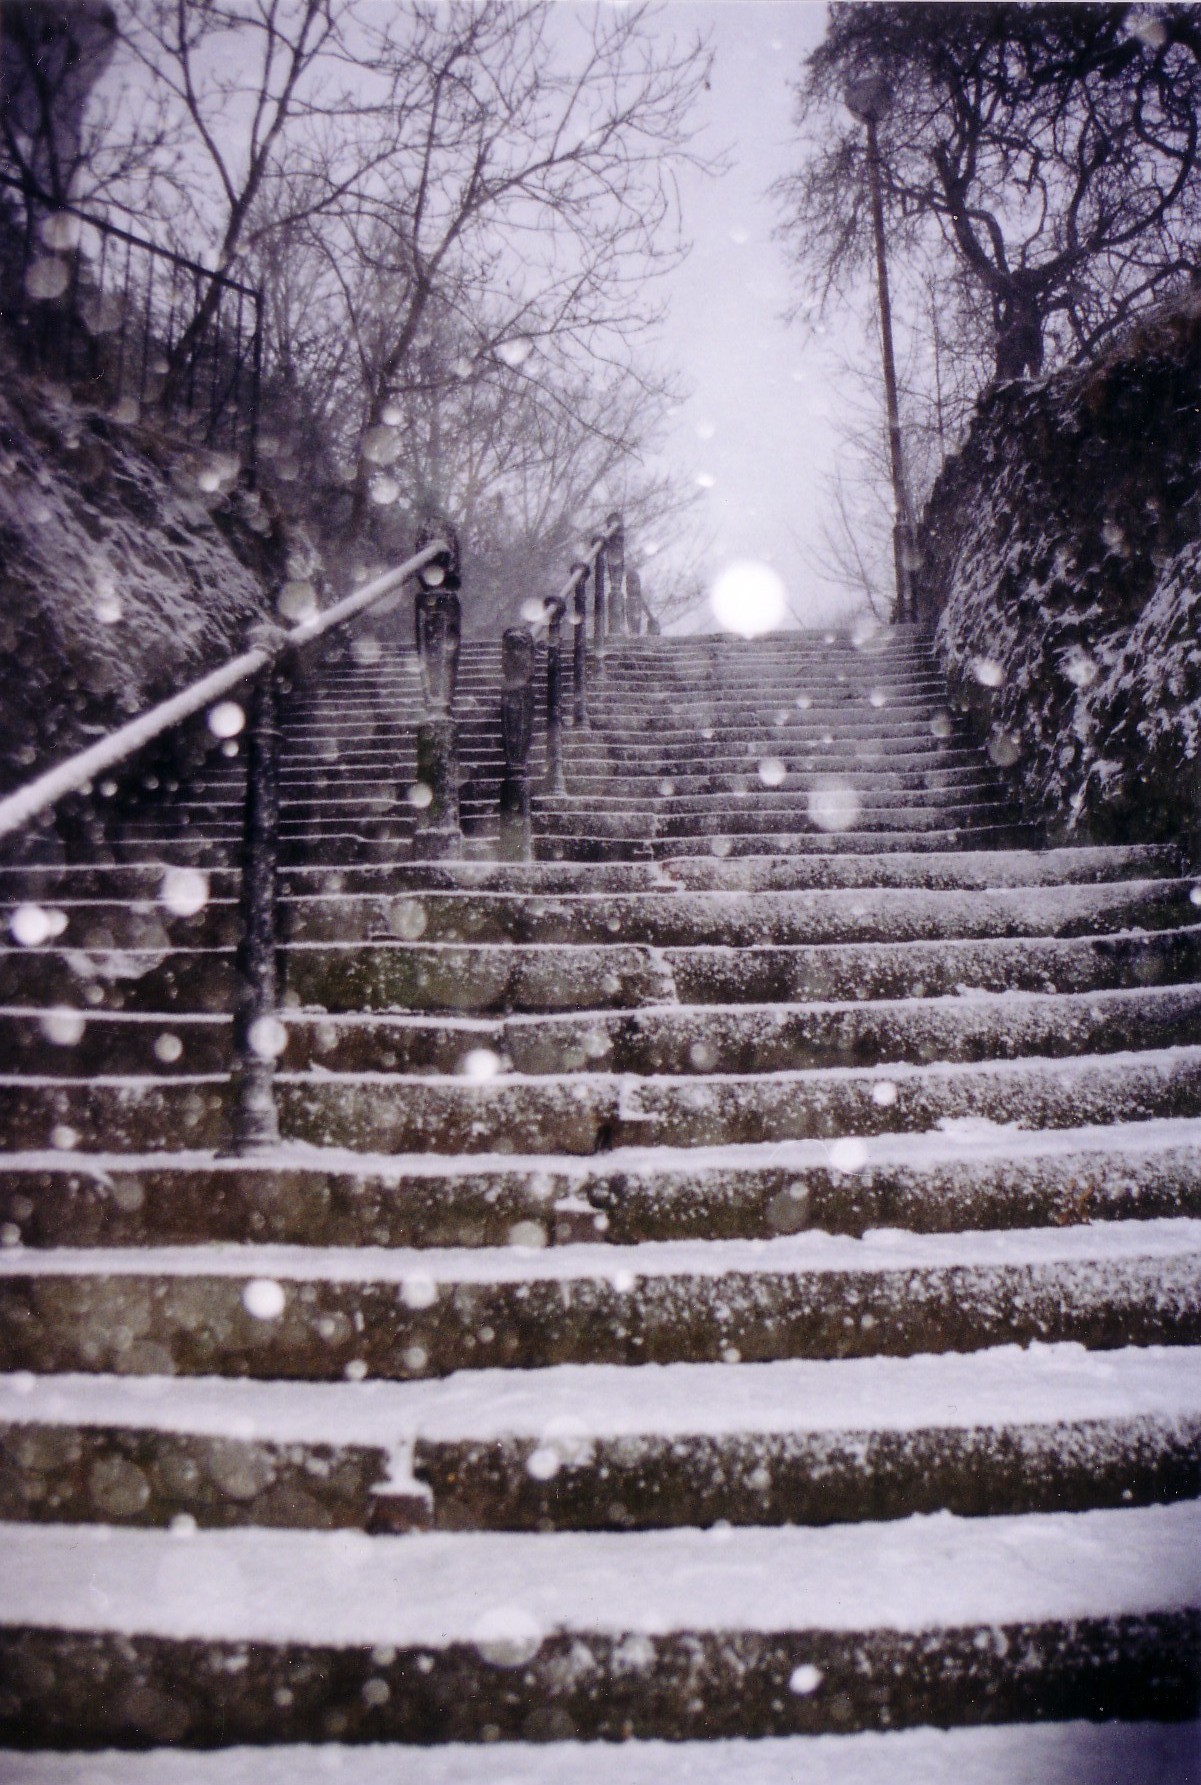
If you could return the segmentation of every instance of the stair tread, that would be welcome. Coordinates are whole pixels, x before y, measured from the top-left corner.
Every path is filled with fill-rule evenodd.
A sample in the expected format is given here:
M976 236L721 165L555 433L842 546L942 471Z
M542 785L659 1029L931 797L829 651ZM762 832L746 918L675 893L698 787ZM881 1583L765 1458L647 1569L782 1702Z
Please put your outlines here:
M1201 1218L1179 1216L1075 1226L925 1234L895 1229L871 1230L860 1238L812 1231L766 1239L645 1241L626 1246L584 1243L550 1247L526 1243L490 1248L321 1247L221 1243L205 1246L144 1246L32 1249L9 1247L0 1252L0 1278L188 1277L305 1282L419 1284L423 1296L430 1284L567 1282L588 1279L614 1286L618 1294L631 1292L638 1280L671 1277L699 1280L738 1274L753 1277L855 1273L866 1276L925 1270L1085 1267L1151 1260L1201 1263Z
M1201 1502L1165 1506L966 1520L944 1513L883 1525L621 1533L442 1533L384 1537L268 1530L176 1534L116 1528L0 1525L7 1564L0 1585L0 1616L8 1625L248 1642L442 1649L453 1643L534 1646L556 1631L658 1637L667 1632L932 1630L1115 1618L1201 1607Z
M959 1354L730 1364L559 1365L536 1371L468 1370L440 1380L340 1383L88 1375L0 1376L0 1424L69 1425L193 1433L244 1439L383 1447L400 1456L414 1441L487 1443L512 1437L563 1444L566 1456L596 1437L785 1434L1034 1426L1096 1421L1201 1418L1201 1347L1147 1347L1095 1353L1078 1344L1034 1344Z
M308 1785L440 1785L648 1785L729 1785L734 1778L764 1785L892 1785L899 1781L938 1785L1104 1785L1123 1779L1143 1785L1195 1785L1201 1722L1153 1723L1068 1721L774 1737L754 1739L492 1742L449 1743L432 1747L398 1747L387 1743L251 1746L204 1752L157 1749L142 1753L61 1754L0 1751L0 1768L8 1785L294 1785L301 1779Z

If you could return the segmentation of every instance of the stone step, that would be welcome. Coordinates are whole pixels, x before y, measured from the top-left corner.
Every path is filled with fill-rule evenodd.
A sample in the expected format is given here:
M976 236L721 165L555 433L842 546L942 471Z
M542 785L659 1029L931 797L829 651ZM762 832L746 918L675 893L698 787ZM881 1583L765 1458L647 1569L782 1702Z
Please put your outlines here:
M1201 985L1067 995L1012 992L991 996L823 1004L671 1007L498 1018L411 1014L311 1014L285 1010L279 1056L290 1071L383 1072L443 1076L468 1071L481 1050L503 1068L534 1076L595 1069L644 1075L741 1074L897 1063L982 1061L1027 1056L1055 1058L1201 1043ZM181 1076L229 1071L234 1059L232 1024L225 1015L114 1013L0 1006L0 1055L10 1073L77 1078L94 1074Z
M556 794L539 789L533 794L533 809L538 822L592 826L595 836L617 827L622 835L639 828L654 837L673 834L696 835L716 829L735 833L750 828L838 831L871 827L901 829L1016 820L1019 811L1005 791L990 783L971 788L897 790L869 783L861 790L838 778L816 776L810 786L755 787L736 792L673 797L655 796L624 800L584 793ZM386 813L396 801L394 795L371 808ZM315 801L312 808L320 812L325 802ZM338 809L339 802L330 800L330 809Z
M491 1053L465 1058L462 1076L411 1078L385 1072L279 1072L275 1078L282 1133L294 1141L373 1152L566 1153L589 1155L624 1146L702 1147L747 1142L922 1132L969 1117L1063 1128L1096 1122L1128 1122L1201 1113L1201 1047L1180 1045L1067 1060L1029 1059L980 1063L823 1068L758 1075L702 1073L642 1080L626 1074L584 1070L533 1077L504 1073ZM229 1091L225 1075L27 1079L9 1073L0 1078L0 1110L12 1149L140 1150L176 1146L223 1148L229 1141Z
M933 676L927 681L825 688L815 695L796 692L796 684L748 685L740 690L685 687L641 694L619 685L589 689L586 704L591 722L622 724L647 717L684 730L704 725L790 725L796 723L815 723L826 718L836 724L849 717L886 728L890 721L928 721L948 709L946 681Z
M1037 833L1032 825L978 823L968 828L942 829L925 832L887 828L829 833L772 832L718 833L706 836L647 839L637 835L595 837L577 834L576 828L543 818L535 828L534 846L538 859L589 861L651 860L685 856L793 855L860 852L871 855L893 848L907 853L928 848L941 854L956 848L1028 849L1037 842Z
M728 1525L832 1525L943 1511L973 1517L1164 1503L1196 1497L1201 1487L1201 1349L1152 1347L1107 1353L1103 1368L1083 1347L1035 1345L956 1355L739 1365L556 1366L539 1372L471 1371L442 1382L319 1384L80 1375L0 1377L0 1519L46 1523L164 1526L182 1517L206 1528L517 1530L637 1530Z
M419 1534L383 1538L344 1532L169 1532L27 1525L4 1529L7 1565L0 1595L7 1688L0 1720L4 1740L94 1748L185 1741L190 1744L351 1739L357 1742L777 1735L949 1723L974 1703L996 1721L1066 1715L1177 1718L1193 1714L1201 1646L1201 1517L1194 1503L963 1521L943 1514L894 1524L719 1532Z
M425 942L602 943L639 943L657 947L700 945L750 948L784 944L843 944L1015 936L1064 937L1183 927L1197 912L1190 881L1161 879L972 890L870 887L736 892L705 890L538 894L480 890L411 890L394 896L339 891L287 895L280 901L280 934L293 942L405 939ZM97 953L233 946L240 933L240 907L231 898L209 898L198 912L179 916L159 902L67 899L36 907L55 949ZM9 913L10 934L21 936L29 914L23 906ZM0 952L0 986L6 956L34 955L37 945Z
M677 815L589 809L584 803L536 798L533 806L539 836L580 837L590 841L636 837L650 841L774 835L787 827L800 835L891 834L983 830L1017 822L1016 808L999 798L961 803L925 795L921 802L908 798L878 798L870 806L837 789L827 804L823 799L816 816L807 801L715 803L704 810ZM319 829L327 821L317 818L311 822Z
M660 890L673 882L698 890L785 890L834 885L918 885L988 889L1014 885L1060 885L1180 876L1180 854L1173 846L1129 845L997 852L897 855L777 859L769 855L726 861L686 858L677 862L592 864L550 863L488 865L476 863L434 863L290 869L283 877L284 890L355 891L452 888L460 885L481 890L584 891ZM51 899L164 899L168 863L119 864L92 860L56 866L0 866L0 899L8 904ZM200 892L226 898L236 897L241 878L236 871L216 869Z
M828 787L830 776L824 771L790 770L779 779L777 766L768 766L766 783L753 763L734 775L659 775L649 771L636 777L574 773L568 779L568 795L618 809L705 809L725 796L794 795ZM281 776L281 799L286 803L344 800L403 801L414 776L397 773L381 774L367 766L287 770ZM839 782L863 794L900 795L956 794L960 798L992 794L1002 785L994 772L975 766L907 772L862 767L839 775ZM241 780L206 777L191 784L171 805L171 810L222 807L242 808L245 793ZM470 786L498 791L505 771L499 755L494 763L471 763Z
M906 943L675 947L658 951L639 944L402 943L291 943L286 955L287 991L299 1004L334 1012L405 1009L480 1012L624 1009L676 1000L687 1005L946 996L967 990L1075 993L1181 983L1201 973L1201 926L1150 933L1130 932L1058 939L1017 937ZM142 1011L168 1017L182 1011L229 1013L237 990L232 949L69 951L44 946L38 950L0 949L0 1000L20 1007Z
M119 1777L94 1759L68 1753L4 1751L0 1759L8 1785L102 1785L292 1785L324 1776L343 1785L447 1785L592 1785L727 1785L732 1778L770 1785L892 1785L908 1779L930 1785L1013 1785L1016 1779L1046 1785L1102 1785L1115 1780L1138 1781L1138 1785L1191 1785L1201 1723L1107 1722L1006 1723L995 1727L921 1728L852 1734L684 1740L530 1741L461 1742L403 1748L386 1743L246 1746L210 1751L156 1749L119 1754ZM129 1727L153 1741L154 1705L142 1702L149 1721Z
M0 1369L40 1374L219 1375L330 1382L439 1376L474 1368L538 1369L564 1363L627 1365L901 1356L933 1351L971 1352L999 1344L1072 1341L1096 1349L1201 1343L1201 1221L1178 1218L1001 1232L919 1235L870 1230L862 1239L805 1232L764 1241L719 1240L464 1249L449 1251L271 1247L12 1249L0 1252Z
M602 775L652 775L658 778L684 773L756 774L763 758L782 755L774 740L751 739L735 750L721 742L710 748L671 747L656 743L652 737L630 742L604 739L589 733L566 733L564 759L568 778L580 771ZM982 773L988 758L978 748L929 742L887 749L877 740L860 740L857 744L837 739L827 744L818 738L799 750L784 750L783 759L800 770L839 773L871 772L874 768L911 772L965 767Z
M817 1139L685 1150L621 1147L593 1158L562 1155L376 1155L283 1146L272 1154L242 1159L210 1153L46 1151L8 1154L0 1206L7 1242L36 1246L275 1242L292 1245L504 1246L523 1238L557 1245L590 1239L619 1245L685 1238L765 1239L810 1229L859 1235L876 1226L931 1233L1201 1214L1201 1120L1181 1118L1039 1132L998 1129L965 1117L942 1132L871 1136L857 1149Z
M656 774L651 770L635 776L572 772L568 780L568 793L575 798L584 798L624 808L650 803L654 808L670 802L673 810L688 809L688 804L730 794L743 796L775 791L806 792L828 785L828 773L790 767L781 779L778 769L786 760L779 756L767 770L766 782L755 764L749 764L738 774ZM924 794L934 792L956 792L969 797L976 792L992 792L1001 785L996 775L973 764L957 769L938 768L921 771L898 771L882 766L875 768L862 767L839 774L838 781L862 793Z
M282 908L285 933L296 942L390 938L432 942L501 941L524 943L636 942L658 947L704 944L743 947L790 943L902 942L935 938L1076 936L1179 927L1198 915L1189 881L1150 880L1091 885L958 892L900 888L760 892L684 891L553 895L437 891L404 893L395 898L337 893L290 899ZM83 934L92 907L67 905L67 937L77 913ZM100 908L115 923L112 906Z
M658 716L631 714L625 722L592 723L588 736L604 748L620 750L625 744L646 749L649 744L665 754L684 754L702 766L707 758L705 746L719 738L725 753L751 752L772 753L775 746L784 742L798 752L836 746L852 750L859 744L886 753L892 749L918 751L934 747L944 740L953 747L970 748L973 741L966 729L946 734L925 721L875 723L869 718L856 719L849 715L826 725L799 725L784 731L772 725L748 723L716 726L667 726Z

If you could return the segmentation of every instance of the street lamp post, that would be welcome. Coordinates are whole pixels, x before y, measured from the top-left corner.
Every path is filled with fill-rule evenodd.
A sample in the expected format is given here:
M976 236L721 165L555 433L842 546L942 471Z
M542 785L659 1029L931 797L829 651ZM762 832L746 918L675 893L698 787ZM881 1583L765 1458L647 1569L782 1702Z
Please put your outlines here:
M866 128L869 184L874 228L881 326L883 370L886 398L895 515L893 533L896 598L895 621L916 620L913 571L915 545L913 521L905 476L892 331L891 306L885 249L884 216L878 126L892 99L883 77L869 77L851 83L845 94L846 107Z

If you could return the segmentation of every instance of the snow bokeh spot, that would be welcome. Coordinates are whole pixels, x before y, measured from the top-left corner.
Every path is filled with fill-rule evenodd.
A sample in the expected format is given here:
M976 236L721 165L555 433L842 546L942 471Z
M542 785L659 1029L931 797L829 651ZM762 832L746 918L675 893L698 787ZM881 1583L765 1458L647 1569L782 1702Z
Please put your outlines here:
M363 458L372 464L385 465L392 463L400 452L400 437L390 425L383 425L369 428L364 437L362 450Z
M239 704L233 701L225 701L219 703L210 710L207 721L210 732L216 737L223 740L235 737L244 729L246 721L245 712Z
M814 787L808 797L808 812L813 823L826 832L848 831L857 821L861 806L860 797L856 789L847 783L834 780L826 780Z
M26 290L30 298L36 301L50 301L60 296L65 292L70 281L70 268L68 262L49 255L33 261L28 268L25 279Z
M288 1039L287 1030L279 1019L270 1015L262 1015L250 1025L247 1037L250 1050L261 1059L276 1059L285 1051Z
M789 1679L789 1690L796 1696L809 1696L817 1690L823 1679L822 1670L810 1662L798 1666L792 1672Z
M268 1278L254 1278L247 1282L242 1293L243 1306L253 1318L264 1321L274 1320L283 1313L286 1303L286 1296L283 1287L278 1281Z
M1091 686L1097 679L1100 672L1097 663L1082 647L1075 647L1066 654L1063 665L1064 672L1068 679L1075 686L1083 689Z
M777 573L769 564L751 560L740 560L729 565L717 578L712 589L710 603L715 620L722 630L748 639L777 629L784 621L787 610L785 586Z
M56 1046L72 1046L79 1042L85 1031L86 1019L83 1013L66 1007L59 1007L44 1012L40 1019L40 1027L46 1039Z
M524 1666L534 1658L542 1644L543 1632L533 1615L520 1606L497 1606L483 1613L477 1621L473 1633L474 1645L484 1660L498 1667L510 1668Z
M542 1249L547 1245L548 1239L547 1231L541 1222L530 1220L523 1220L515 1223L508 1230L508 1242L511 1247L530 1249Z
M758 775L761 782L765 787L773 788L781 785L785 780L787 771L785 763L779 757L769 757L762 758L758 766Z
M497 1076L502 1071L502 1063L499 1057L493 1050L482 1047L469 1050L459 1061L458 1070L460 1075L476 1083L484 1083Z
M430 1275L416 1274L405 1279L400 1288L400 1299L404 1306L415 1311L429 1308L436 1302L438 1294L437 1284Z
M533 343L528 338L517 337L499 344L496 350L498 356L504 364L514 369L523 365L530 357L533 352Z
M971 660L970 671L973 678L980 686L988 688L998 688L1005 682L1005 673L1001 664L994 659L979 655Z
M862 1170L868 1161L868 1147L862 1139L855 1137L845 1137L833 1141L829 1148L829 1158L834 1169L840 1172L851 1173Z
M389 914L389 926L397 936L406 941L415 941L423 935L427 926L427 915L423 904L420 900L404 899L394 902Z
M208 900L210 885L208 875L200 870L188 867L174 867L167 870L160 885L159 900L168 911L174 915L184 917L195 915L203 909Z
M9 929L13 940L21 947L37 947L61 934L68 924L66 914L57 910L45 908L35 903L24 903L16 908L10 916Z
M284 584L277 600L277 612L281 617L294 623L300 623L314 616L318 610L317 590L311 581L303 579L291 579Z
M123 604L112 583L107 579L99 579L93 605L93 610L98 621L105 625L116 624L123 616Z

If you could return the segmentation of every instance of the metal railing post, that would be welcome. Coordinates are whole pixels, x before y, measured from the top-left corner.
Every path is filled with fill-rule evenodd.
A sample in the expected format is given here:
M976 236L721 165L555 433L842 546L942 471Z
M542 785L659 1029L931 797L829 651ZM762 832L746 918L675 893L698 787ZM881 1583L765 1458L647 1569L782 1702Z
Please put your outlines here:
M546 676L546 695L547 765L546 788L552 794L564 794L566 790L562 751L563 693L562 624L566 609L564 600L554 596L547 604L548 622Z
M507 861L529 861L532 857L529 755L533 732L535 649L531 634L521 627L506 628L502 641L502 736L505 764L500 796L500 857Z
M234 1153L241 1156L263 1152L277 1145L280 1137L274 1085L275 1063L287 1038L279 1017L279 988L277 906L280 735L278 707L281 658L273 658L254 681L247 732L246 787L242 849L241 904L242 934L236 956L240 983L234 1014L235 1071L233 1088L232 1143ZM279 629L262 627L257 643L274 643L280 637Z
M640 636L643 630L644 612L640 573L631 567L626 573L626 602L629 630L632 636Z
M587 588L590 571L588 563L578 562L572 565L572 575L579 578L575 583L573 625L573 729L581 729L587 726Z
M604 551L609 573L608 632L622 634L628 631L625 584L625 552L624 531L621 514L615 511L606 516L606 533L607 541Z
M604 656L607 628L607 607L606 568L603 536L598 536L591 541L594 557L593 584L594 613L593 618L593 645L596 677L599 683L603 676Z
M425 705L416 736L417 778L415 788L405 796L416 805L417 821L413 842L414 856L428 860L456 859L461 855L463 842L460 809L457 741L453 710L461 638L460 561L458 542L453 530L443 524L423 531L416 544L419 551L435 538L448 540L447 550L418 573L419 588L415 600L415 631Z

